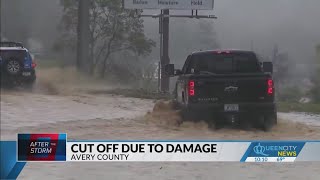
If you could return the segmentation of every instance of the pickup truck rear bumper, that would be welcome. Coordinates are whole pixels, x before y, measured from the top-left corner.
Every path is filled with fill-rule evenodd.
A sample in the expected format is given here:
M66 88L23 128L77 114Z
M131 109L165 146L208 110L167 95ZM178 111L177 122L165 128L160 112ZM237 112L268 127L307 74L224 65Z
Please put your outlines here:
M269 116L273 116L276 120L277 119L277 115L276 104L274 103L240 103L239 106L239 110L237 111L225 111L224 106L224 104L189 104L186 108L182 109L194 118L194 119L211 120L215 119L215 121L220 121L233 123L243 121L243 120L248 121L252 121L257 122L261 120L261 117Z
M256 119L256 117L266 116L272 115L276 117L277 117L277 112L276 103L239 103L239 110L237 111L225 111L224 106L224 104L190 104L185 108L183 109L194 115L198 118L205 119L210 119L213 117L222 118L227 120L234 117L242 119L242 117L245 119Z
M186 110L193 112L208 114L214 113L215 114L219 113L224 114L240 114L244 113L249 114L255 114L272 113L276 113L276 103L239 103L238 106L239 107L238 111L225 111L224 106L225 108L225 104L202 104L198 103L200 104L189 104L186 108Z

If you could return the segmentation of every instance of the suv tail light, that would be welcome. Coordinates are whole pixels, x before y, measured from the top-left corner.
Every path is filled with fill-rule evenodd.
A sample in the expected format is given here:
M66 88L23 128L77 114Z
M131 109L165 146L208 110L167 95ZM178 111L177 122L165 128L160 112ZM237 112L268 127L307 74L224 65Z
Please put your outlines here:
M267 82L267 94L269 95L273 95L274 93L274 83L272 79L268 79Z
M32 66L31 64L32 68L35 68L37 65L35 61L33 59L32 62Z
M195 87L194 89L195 85L195 82L192 80L190 80L188 84L188 92L189 96L194 96L195 94Z
M32 68L34 68L38 65L37 64L33 62L32 64Z

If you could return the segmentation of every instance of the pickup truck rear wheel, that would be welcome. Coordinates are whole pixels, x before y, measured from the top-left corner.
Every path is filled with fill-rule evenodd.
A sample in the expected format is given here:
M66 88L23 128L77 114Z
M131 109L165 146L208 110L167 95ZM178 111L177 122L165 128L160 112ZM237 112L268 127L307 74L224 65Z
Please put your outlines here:
M180 114L183 121L188 121L192 120L191 115L191 113L187 110L183 108L182 110L181 108Z
M240 123L240 125L241 129L246 130L250 130L252 128L252 124L250 120L246 119L244 121L243 119Z
M193 112L189 110L186 108L182 108L180 112L182 120L185 121L194 121L198 120L197 113L195 112Z
M271 130L272 128L277 122L276 116L272 115L265 115L263 119L262 125L262 129L267 132Z
M207 121L208 127L209 129L218 130L223 128L224 126L224 124L220 121Z

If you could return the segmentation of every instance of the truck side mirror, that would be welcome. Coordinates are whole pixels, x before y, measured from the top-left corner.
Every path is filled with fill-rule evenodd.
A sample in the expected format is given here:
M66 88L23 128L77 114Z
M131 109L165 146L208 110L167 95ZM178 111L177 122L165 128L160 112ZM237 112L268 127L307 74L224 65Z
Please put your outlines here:
M165 69L165 74L168 76L174 76L175 74L174 64L169 64L165 65L164 71Z
M263 62L263 71L266 72L273 73L273 63L271 62Z

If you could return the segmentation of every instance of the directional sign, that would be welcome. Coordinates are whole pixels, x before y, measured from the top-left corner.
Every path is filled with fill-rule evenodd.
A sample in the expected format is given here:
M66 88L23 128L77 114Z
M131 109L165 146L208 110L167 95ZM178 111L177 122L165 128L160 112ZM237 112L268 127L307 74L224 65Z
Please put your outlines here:
M167 9L186 10L212 10L214 5L214 0L123 0L125 10L126 9Z

